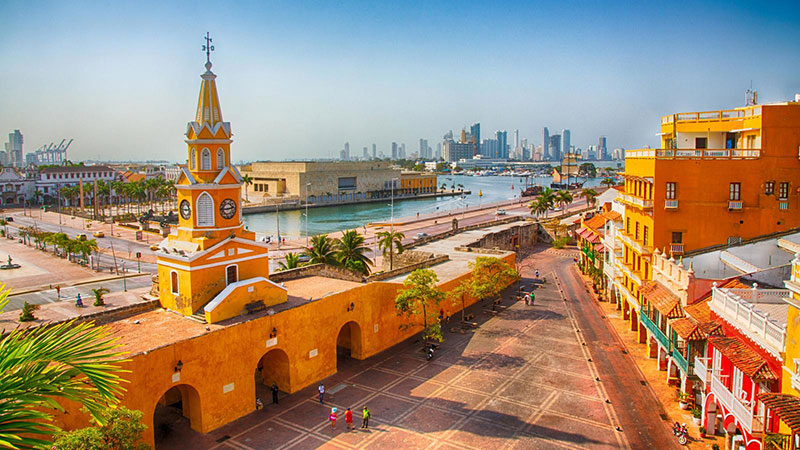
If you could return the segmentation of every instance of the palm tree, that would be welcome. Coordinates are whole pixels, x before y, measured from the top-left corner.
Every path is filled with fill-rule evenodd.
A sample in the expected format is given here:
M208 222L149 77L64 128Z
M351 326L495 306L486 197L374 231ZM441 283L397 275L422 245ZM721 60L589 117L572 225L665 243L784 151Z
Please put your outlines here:
M549 208L548 204L543 199L543 197L540 197L533 201L529 205L530 210L531 208L531 213L537 217L539 217L546 214Z
M570 204L573 200L573 195L567 190L560 190L555 194L555 198L557 202L563 207Z
M96 239L86 240L87 241L76 240L72 241L74 242L72 249L73 251L81 254L86 262L88 263L88 256L92 253L97 251L99 247L98 246Z
M110 292L110 290L104 287L90 289L95 297L95 301L93 306L105 306L104 299L104 295Z
M253 183L253 179L248 175L250 174L245 174L241 176L243 182L245 186L245 197L247 202L249 202L248 193L248 186L252 185Z
M364 245L365 237L354 230L346 230L341 237L334 242L336 250L336 257L340 265L348 269L367 275L370 273L369 266L373 263L365 254L369 249Z
M0 226L4 227L3 228L3 236L7 236L7 220L4 218L0 218Z
M285 256L285 262L279 262L279 266L278 271L283 271L287 270L294 269L301 266L300 260L299 259L299 255L293 252L288 252Z
M609 187L616 185L616 183L613 178L609 177L606 178L605 178L601 181L601 185L603 185Z
M316 264L320 263L332 265L337 265L337 261L334 248L333 241L329 238L327 234L319 234L321 235L316 235L311 238L311 247L307 248L304 254L310 257L309 262L312 264Z
M46 437L61 431L53 424L51 414L47 412L59 407L55 399L63 399L80 403L94 419L104 423L102 413L108 405L115 405L125 389L121 388L120 367L122 353L117 351L119 346L107 328L95 326L92 322L77 322L73 320L48 326L12 329L0 339L0 446L7 448L43 448L52 445ZM0 313L7 302L8 289L0 288Z
M380 231L376 236L378 239L378 248L382 250L384 258L388 252L390 260L390 271L393 270L393 258L394 250L396 249L398 254L402 253L404 249L402 245L402 240L406 236L401 232L392 230L390 231Z
M580 195L581 197L586 199L587 205L587 206L591 206L592 205L596 202L596 198L598 194L594 189L588 188L584 188L581 193Z

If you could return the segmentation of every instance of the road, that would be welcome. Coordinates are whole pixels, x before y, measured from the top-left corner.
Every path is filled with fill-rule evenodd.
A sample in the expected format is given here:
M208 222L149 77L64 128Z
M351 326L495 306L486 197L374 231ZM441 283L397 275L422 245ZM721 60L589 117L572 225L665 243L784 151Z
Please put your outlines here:
M553 265L562 287L566 298L574 313L577 322L608 395L615 410L622 428L626 433L633 449L679 448L670 430L670 424L659 415L664 414L664 408L650 389L644 382L644 378L633 360L623 351L625 347L618 337L615 330L608 322L603 312L587 291L575 268L571 259L553 259Z
M140 276L130 276L123 279L116 279L93 282L76 286L65 286L61 288L60 294L54 289L48 289L16 295L9 297L9 302L4 311L20 310L25 302L32 304L40 304L52 303L60 301L74 303L78 294L80 294L84 302L91 301L95 298L91 289L104 288L109 289L110 292L118 292L152 286L151 276L149 273L145 273Z

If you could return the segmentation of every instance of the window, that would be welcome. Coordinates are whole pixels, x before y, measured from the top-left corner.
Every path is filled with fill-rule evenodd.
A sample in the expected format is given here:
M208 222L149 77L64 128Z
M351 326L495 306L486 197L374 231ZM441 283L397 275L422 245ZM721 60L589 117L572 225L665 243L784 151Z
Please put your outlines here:
M716 349L713 350L712 367L714 375L718 376L720 375L721 365L721 353Z
M226 285L237 282L238 280L238 269L237 265L226 266Z
M640 224L641 223L637 222L635 224L635 234L634 236L636 240L639 240L640 236Z
M171 271L171 292L176 295L179 294L179 284L178 273L175 271Z
M201 169L199 170L211 170L211 157L210 150L206 148L204 148L201 153Z
M788 199L789 191L789 183L787 182L780 182L779 185L778 197L782 200Z
M196 151L193 147L190 154L190 170L196 170L197 166L196 165L197 156L196 155Z
M225 158L224 151L222 148L218 148L216 158L216 168L218 169L222 169L225 165Z
M744 394L742 391L742 372L736 367L734 367L731 391L736 398L742 398L742 394Z
M630 218L626 218L626 225L625 229L626 233L630 234Z
M765 195L770 195L774 194L775 181L768 181L766 182L765 183Z
M741 195L741 183L737 182L733 182L735 183L730 183L730 187L729 198L730 201L739 201L741 198L740 193Z
M648 226L645 225L643 228L643 236L642 243L646 246L648 242Z
M682 232L672 232L672 243L682 243Z
M672 200L676 199L676 183L674 182L667 182L666 185L666 199Z
M707 147L707 138L703 137L698 137L696 138L695 139L695 149L706 149Z
M736 147L737 137L736 133L732 133L728 132L730 133L726 133L725 142L725 148L728 149L735 149Z
M210 195L204 192L204 193L200 195L197 201L196 213L197 219L197 226L214 226L214 214L213 201Z

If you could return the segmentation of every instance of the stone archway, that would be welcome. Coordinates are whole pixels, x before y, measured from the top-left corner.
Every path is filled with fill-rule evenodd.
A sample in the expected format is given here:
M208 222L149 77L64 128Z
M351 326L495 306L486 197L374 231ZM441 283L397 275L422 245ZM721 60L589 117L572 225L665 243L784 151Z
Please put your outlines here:
M337 368L339 363L349 358L358 359L362 359L362 335L360 326L356 321L351 321L346 323L341 327L336 340Z
M270 389L273 383L277 384L280 391L285 392L291 392L290 364L288 356L284 350L275 348L266 352L259 360L255 369L255 389L256 397L261 399L266 404L271 403L272 399L272 395Z
M178 446L187 433L191 434L192 430L202 433L203 428L202 421L202 407L199 393L194 387L187 384L179 384L166 391L157 402L153 416L153 426L154 440L156 448L162 447L167 448Z

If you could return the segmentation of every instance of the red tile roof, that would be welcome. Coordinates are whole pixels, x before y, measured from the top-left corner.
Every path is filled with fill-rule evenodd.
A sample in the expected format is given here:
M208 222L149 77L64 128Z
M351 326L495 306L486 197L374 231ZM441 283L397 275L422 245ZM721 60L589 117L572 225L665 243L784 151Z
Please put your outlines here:
M616 221L620 221L622 218L621 214L615 211L608 211L603 214L606 218L607 220Z
M800 431L800 397L778 393L762 393L758 395L758 399L794 431L795 433Z
M777 376L758 353L746 344L737 338L721 337L711 337L707 340L714 348L718 350L731 361L733 365L740 369L747 376L757 381L772 380L778 380Z
M606 218L601 214L595 214L593 217L587 220L584 220L583 225L585 227L593 230L597 232L604 227L606 222Z
M649 302L662 314L666 317L672 319L680 318L684 317L680 304L679 298L673 294L666 288L657 282L649 281L642 287L640 291Z

